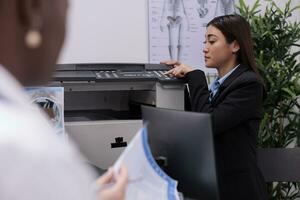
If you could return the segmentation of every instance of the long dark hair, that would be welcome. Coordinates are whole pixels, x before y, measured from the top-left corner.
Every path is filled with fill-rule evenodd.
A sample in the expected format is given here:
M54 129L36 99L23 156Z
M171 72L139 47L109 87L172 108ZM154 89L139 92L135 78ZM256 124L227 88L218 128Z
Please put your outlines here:
M226 15L217 17L210 21L207 25L207 27L209 26L213 26L222 32L226 39L227 43L231 43L236 40L240 47L240 50L238 51L237 58L238 63L250 67L257 75L260 80L262 80L262 79L258 71L256 64L255 59L251 34L250 27L249 23L241 16L237 14L232 14L234 15Z

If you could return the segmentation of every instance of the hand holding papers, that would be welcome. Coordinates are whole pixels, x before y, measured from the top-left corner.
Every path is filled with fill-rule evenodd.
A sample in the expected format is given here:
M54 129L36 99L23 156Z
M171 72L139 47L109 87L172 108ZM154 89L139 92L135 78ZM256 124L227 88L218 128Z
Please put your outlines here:
M149 148L147 140L147 131L145 126L138 132L129 145L124 151L116 162L113 168L116 173L120 170L121 165L125 165L127 167L129 176L125 199L130 200L154 200L152 199L161 200L179 200L177 189L177 182L171 178L166 174L161 169L157 164L154 159Z

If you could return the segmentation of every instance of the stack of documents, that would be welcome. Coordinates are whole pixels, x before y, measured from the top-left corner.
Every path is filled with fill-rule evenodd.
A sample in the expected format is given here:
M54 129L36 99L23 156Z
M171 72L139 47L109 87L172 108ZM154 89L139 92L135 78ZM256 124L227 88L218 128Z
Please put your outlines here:
M129 175L129 179L126 192L126 198L124 199L131 200L179 200L179 197L177 189L177 181L171 178L158 166L153 157L150 150L147 139L147 131L146 126L139 131L128 146L124 151L116 162L113 168L116 174L122 165L124 165L127 167Z

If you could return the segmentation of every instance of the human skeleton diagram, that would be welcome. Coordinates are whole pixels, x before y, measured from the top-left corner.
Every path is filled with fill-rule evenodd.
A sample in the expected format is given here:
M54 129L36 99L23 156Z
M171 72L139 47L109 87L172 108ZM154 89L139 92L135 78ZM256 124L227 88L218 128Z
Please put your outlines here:
M235 5L235 0L217 0L216 3L215 16L218 16L232 14L236 12ZM200 18L203 18L208 14L209 10L207 6L208 2L208 0L197 0L198 3L200 7L196 9L198 13Z
M217 0L216 10L215 12L215 16L225 15L232 14L236 12L235 5L235 0Z
M197 11L198 13L200 18L204 18L208 13L208 11L209 11L207 7L207 2L208 4L207 0L197 0L198 3L200 7L196 9L198 10Z
M169 36L169 44L168 48L169 48L170 59L172 60L176 60L180 61L182 57L182 50L183 46L182 44L183 34L184 30L188 30L189 28L189 21L186 12L183 0L164 0L164 4L161 19L160 26L161 32L165 31L165 29L167 29Z

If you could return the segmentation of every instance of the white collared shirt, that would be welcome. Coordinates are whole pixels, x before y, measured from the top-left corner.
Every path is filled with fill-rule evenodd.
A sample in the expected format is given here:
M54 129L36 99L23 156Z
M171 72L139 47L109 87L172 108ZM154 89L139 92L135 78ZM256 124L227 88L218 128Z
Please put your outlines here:
M78 151L71 144L67 144L58 137L48 121L46 115L42 113L38 107L30 104L29 99L18 82L5 68L0 65L0 164L0 200L91 200L96 199L96 195L93 193L91 185L95 178L95 174L84 164L83 159Z
M220 85L222 85L222 84L237 68L241 65L239 64L236 66L227 73L222 77L215 79L214 82L211 83L208 88L209 88L210 94L211 92L210 99L210 100L215 96L218 90Z

